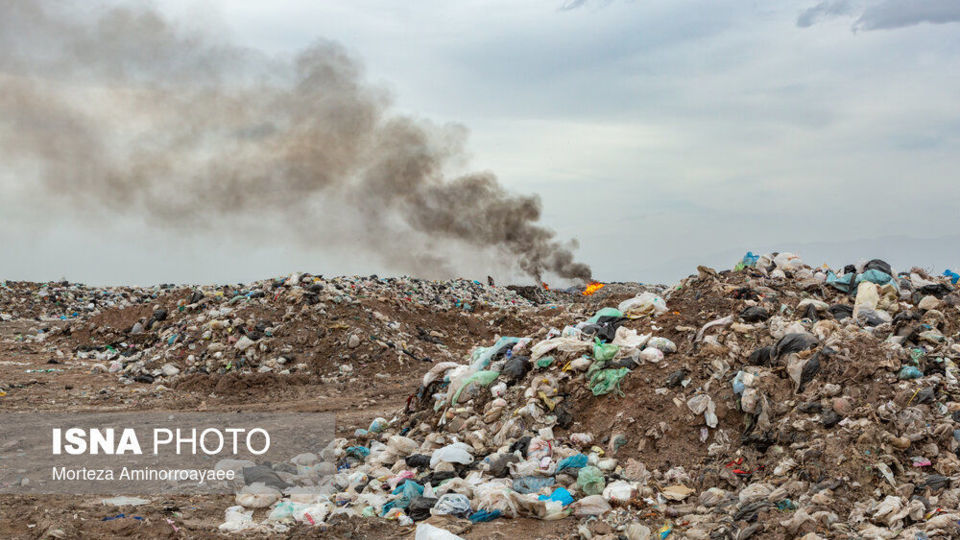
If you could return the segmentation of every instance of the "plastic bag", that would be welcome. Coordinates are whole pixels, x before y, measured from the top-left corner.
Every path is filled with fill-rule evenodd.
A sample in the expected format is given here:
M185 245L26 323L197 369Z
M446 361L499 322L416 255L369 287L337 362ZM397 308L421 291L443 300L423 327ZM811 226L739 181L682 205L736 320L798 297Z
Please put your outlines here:
M519 514L519 507L516 498L518 495L502 481L492 481L476 486L475 491L475 497L477 501L477 506L479 510L485 510L490 512L499 511L506 517L511 518L516 518Z
M242 506L231 506L226 509L225 514L225 521L219 526L219 530L225 532L239 532L258 527L257 523L252 520L253 511L244 511Z
M577 484L582 491L588 495L598 495L602 493L605 487L605 480L602 471L596 467L588 465L582 468L578 475Z
M435 506L438 501L438 498L422 496L412 499L407 509L407 513L412 520L416 521L420 521L430 518L430 510Z
M274 487L268 486L261 482L256 482L252 484L244 487L235 497L236 503L246 508L266 508L281 498L281 492Z
M389 423L387 420L381 417L376 417L371 423L368 428L368 432L373 433L379 433L388 427Z
M688 408L696 415L703 414L706 422L709 427L713 428L717 427L718 419L715 412L716 408L712 398L707 394L699 394L690 398L687 402Z
M505 365L503 366L502 373L505 380L511 384L523 378L530 369L531 367L530 358L525 356L513 356L507 360Z
M483 370L474 373L461 382L459 387L454 394L452 398L451 404L454 405L458 402L460 396L464 389L473 384L485 387L491 384L499 376L500 372L494 371Z
M463 538L452 533L444 529L425 523L421 523L417 525L414 540L464 540Z
M551 477L531 476L524 476L513 480L513 490L522 494L526 494L539 492L541 489L555 485L555 479Z
M593 350L594 359L600 362L606 362L614 358L619 350L617 345L601 343L599 339L595 339Z
M415 441L409 438L398 435L392 435L387 442L387 446L398 455L402 457L406 457L412 455L418 450L419 446Z
M647 347L638 353L638 358L652 363L658 363L664 359L664 353L659 349L652 347Z
M321 504L314 504L299 508L294 511L293 516L296 521L308 523L311 525L316 526L324 522L327 517L334 508L330 503L323 503Z
M531 440L527 448L527 455L528 459L534 459L538 460L547 457L552 456L553 450L552 444L548 441L540 437L536 437Z
M440 362L431 367L431 369L423 376L422 383L424 387L429 386L434 381L442 377L445 372L452 369L463 365L456 362Z
M652 334L640 334L635 330L622 326L617 328L612 344L616 345L623 349L636 349L638 350L645 346Z
M777 268L786 271L792 271L799 268L804 264L800 257L792 253L785 253L780 253L775 257L773 261Z
M569 468L574 468L578 469L587 465L588 457L581 453L563 459L557 464L557 472Z
M805 332L801 333L789 333L780 338L775 344L773 349L770 354L772 358L778 358L787 354L799 352L815 348L819 344L819 340L814 335Z
M631 500L636 495L637 491L633 485L625 481L620 480L611 483L603 490L602 497L606 500L620 501L623 502Z
M648 291L645 291L632 298L625 300L619 304L618 309L625 317L632 318L639 318L645 316L657 316L664 313L668 310L666 303L662 297Z
M430 468L435 469L440 463L444 462L465 464L469 464L473 462L472 447L464 443L456 442L436 450L432 453L430 463Z
M394 495L401 495L401 498L407 500L395 505L395 507L406 508L413 499L422 496L424 491L424 487L418 483L412 480L408 480L395 488L392 493Z
M473 523L486 522L491 521L501 516L503 514L499 510L489 511L483 510L479 510L472 514L467 518Z
M839 277L831 271L827 273L826 284L831 286L840 291L846 293L850 293L853 289L854 280L856 276L852 273L843 275Z
M553 364L555 360L553 356L545 356L536 361L537 368L546 368Z
M482 370L487 368L490 364L494 356L519 342L521 338L513 337L501 337L492 347L477 347L472 353L472 358L471 367L476 370Z
M289 518L292 519L294 512L308 507L310 505L303 503L299 503L287 500L285 500L277 503L271 511L267 519L271 521L277 521Z
M752 267L756 266L760 256L754 254L750 251L748 251L741 260L734 268L734 271L740 271L745 268Z
M594 345L591 342L572 337L559 337L541 341L531 348L531 357L534 361L552 351L557 350L561 352L576 353L588 350Z
M648 340L646 348L655 348L665 353L671 353L676 352L677 346L669 339L662 337L653 337Z
M567 489L563 487L559 487L553 491L550 495L541 495L537 498L540 500L546 500L560 502L565 507L574 502L574 498Z
M631 370L627 368L619 368L615 369L601 369L594 372L590 379L591 390L595 396L604 395L616 390L619 397L624 395L619 386L620 382Z
M876 310L879 300L879 291L877 285L868 281L863 281L858 285L857 290L855 303L854 307L853 316L856 319L860 311L865 309Z
M592 516L599 516L611 510L612 508L609 503L605 500L603 496L597 495L591 495L581 499L574 504L574 515L579 517Z
M466 496L456 493L447 493L439 498L436 503L430 511L431 515L453 515L459 517L465 517L471 513L471 505L470 501Z
M613 308L609 307L604 307L598 311L595 315L586 321L587 323L591 324L595 324L602 317L613 317L617 318L624 317L624 314L618 309Z
M893 279L891 275L880 270L874 269L870 269L856 276L855 283L859 284L860 282L867 281L874 283L878 285L883 285L892 281Z

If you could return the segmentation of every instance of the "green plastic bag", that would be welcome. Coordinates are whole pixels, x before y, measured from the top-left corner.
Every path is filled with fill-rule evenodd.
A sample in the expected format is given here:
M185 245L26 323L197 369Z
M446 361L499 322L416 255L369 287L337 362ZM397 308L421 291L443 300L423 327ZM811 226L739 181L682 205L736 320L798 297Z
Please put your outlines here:
M605 480L602 471L596 467L587 465L579 470L577 482L580 489L587 495L597 495L602 493L605 487Z
M593 373L590 378L590 383L593 394L596 396L605 395L616 389L618 396L625 395L619 388L620 382L631 370L627 368L619 368L617 369L602 369Z
M555 359L551 356L546 356L536 360L536 364L538 368L546 368L553 364Z
M586 321L591 324L595 324L601 317L617 317L619 318L624 316L622 312L615 308L610 307L606 307L599 310L594 316Z
M617 345L601 343L599 339L595 337L595 342L593 351L595 360L604 363L614 358L619 350Z
M484 371L479 371L468 377L454 395L452 401L452 405L456 404L462 391L470 385L476 383L484 387L489 385L499 376L500 372L498 371L482 370Z

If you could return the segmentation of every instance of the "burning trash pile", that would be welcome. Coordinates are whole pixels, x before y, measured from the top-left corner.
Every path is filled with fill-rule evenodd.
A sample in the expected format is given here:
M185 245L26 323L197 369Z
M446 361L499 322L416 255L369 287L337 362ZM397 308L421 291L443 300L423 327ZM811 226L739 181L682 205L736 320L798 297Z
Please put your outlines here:
M382 518L417 527L417 538L451 538L490 519L570 519L582 537L645 539L650 538L955 538L960 531L960 392L957 368L960 299L950 277L934 277L917 268L898 273L878 259L835 270L808 267L794 254L747 256L736 271L717 272L705 266L662 296L646 291L562 328L545 328L531 336L502 337L473 351L464 361L435 362L404 409L391 419L379 418L352 438L335 440L325 453L336 462L336 473L308 497L275 492L271 515L258 523L240 506L229 509L224 529L276 530L298 522L320 525L338 515Z

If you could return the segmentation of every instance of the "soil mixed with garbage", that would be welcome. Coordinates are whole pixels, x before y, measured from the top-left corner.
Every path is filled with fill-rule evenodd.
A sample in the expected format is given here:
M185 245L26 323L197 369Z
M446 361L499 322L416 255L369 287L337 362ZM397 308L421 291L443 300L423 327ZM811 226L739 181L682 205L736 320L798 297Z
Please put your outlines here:
M955 538L960 532L960 392L956 362L960 353L957 275L936 275L918 268L896 271L879 259L835 269L809 267L791 253L746 256L732 271L706 268L670 287L623 283L557 290L495 286L474 281L427 281L408 278L292 276L243 285L212 287L97 288L68 283L4 282L0 291L0 403L4 411L255 410L337 413L337 439L319 454L296 457L311 473L274 464L285 487L252 482L234 496L151 496L138 500L72 496L0 496L0 536L17 538L134 537L200 538L204 537L503 538Z

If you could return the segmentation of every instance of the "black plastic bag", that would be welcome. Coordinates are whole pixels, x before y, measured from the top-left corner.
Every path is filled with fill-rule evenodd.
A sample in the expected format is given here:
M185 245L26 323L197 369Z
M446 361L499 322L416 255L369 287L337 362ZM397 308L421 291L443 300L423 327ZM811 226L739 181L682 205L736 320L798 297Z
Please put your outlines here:
M764 321L770 318L769 312L765 309L759 306L751 306L743 310L739 315L740 319L747 323L752 323Z
M420 521L428 519L431 516L430 511L438 501L438 498L421 496L412 499L406 510L409 517L414 521Z
M878 270L892 276L893 274L892 269L890 265L884 261L879 259L873 259L866 263L863 270L865 272L869 270Z
M787 354L799 352L815 348L819 344L819 340L814 335L807 333L792 333L781 337L774 346L774 351L772 355L775 358L779 358Z
M839 321L852 316L853 310L853 306L846 304L833 304L827 310L833 315L835 319Z
M514 356L506 361L506 363L501 372L501 376L505 378L508 384L521 380L531 368L530 358L527 356Z

